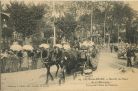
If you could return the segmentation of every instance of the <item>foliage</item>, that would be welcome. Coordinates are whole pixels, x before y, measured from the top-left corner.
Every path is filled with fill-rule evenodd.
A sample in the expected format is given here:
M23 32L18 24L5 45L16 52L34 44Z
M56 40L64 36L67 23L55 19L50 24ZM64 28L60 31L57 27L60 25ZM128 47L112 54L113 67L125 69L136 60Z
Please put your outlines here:
M10 3L10 5L7 5L6 12L10 13L11 26L14 26L15 31L16 31L23 34L23 36L29 36L36 33L40 30L44 32L45 34L45 38L48 39L48 38L53 36L53 23L55 24L57 37L59 38L58 34L59 35L61 35L60 38L65 37L67 38L65 39L73 40L73 37L77 37L74 35L76 31L80 31L82 30L85 32L90 32L90 31L94 25L99 34L103 36L104 38L104 33L108 33L112 36L111 38L112 42L117 42L118 40L118 33L122 31L122 30L126 30L126 34L127 42L134 42L134 37L133 35L137 36L136 33L138 22L136 21L138 19L135 14L136 12L127 4L123 2L117 1L119 2L111 1L99 1L95 2L89 1L75 1L63 2L55 3L55 12L52 5L48 3L39 5L40 4L36 5L33 4L27 5L22 2L15 2L15 1ZM56 17L52 15L53 10ZM69 37L73 35L72 39ZM134 19L135 17L136 19L135 21ZM45 16L45 17L42 16L46 15Z
M14 26L15 31L19 32L19 33L23 34L24 38L26 36L29 36L36 33L38 31L38 27L41 20L45 13L45 6L43 5L38 5L30 4L29 6L23 3L24 2L19 2L16 1L12 2L11 1L10 6L8 3L6 10L6 12L10 13L10 17L12 22Z
M72 33L74 33L76 26L77 28L77 23L74 18L74 16L73 18L70 14L66 14L66 16L58 19L57 20L55 23L55 24L63 33L66 38L69 39Z

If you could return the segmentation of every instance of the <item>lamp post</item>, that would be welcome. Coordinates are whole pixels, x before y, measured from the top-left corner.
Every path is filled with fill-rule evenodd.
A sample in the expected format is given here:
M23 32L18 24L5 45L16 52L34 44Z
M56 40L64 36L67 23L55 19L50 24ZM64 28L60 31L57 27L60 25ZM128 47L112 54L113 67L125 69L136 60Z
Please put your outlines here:
M1 17L1 13L2 9L1 4L1 0L0 3L0 55L1 53L1 48L2 36L2 26L1 19L2 21ZM1 67L0 68L0 91L1 89ZM0 66L1 66L1 62L0 61Z
M53 25L54 33L53 41L53 45L57 44L56 43L56 30L54 22L55 24L55 14L54 16L55 10L55 2L53 0L53 13L54 11L53 15L54 19Z
M93 33L93 6L92 6L92 8L91 8L91 36L92 36ZM91 37L91 41L92 41L92 37ZM92 4L93 5L93 4Z
M1 14L2 10L1 1L0 2L0 51L1 49L2 37L2 23Z
M118 24L118 29L117 33L118 39L118 45L119 43L119 26Z
M55 46L56 42L56 29L54 25L54 43L53 43Z
M56 45L56 28L55 24L56 18L63 17L64 17L64 13L62 12L63 13L56 11L55 4L55 2L53 0L53 10L52 15L54 19L53 22L53 30L54 34L53 39L53 45Z
M0 55L2 51L1 50L2 37L2 24L1 19L2 21L1 17L1 13L2 11L1 0L0 3ZM0 91L1 89L1 67L0 68ZM0 64L1 65L1 61Z

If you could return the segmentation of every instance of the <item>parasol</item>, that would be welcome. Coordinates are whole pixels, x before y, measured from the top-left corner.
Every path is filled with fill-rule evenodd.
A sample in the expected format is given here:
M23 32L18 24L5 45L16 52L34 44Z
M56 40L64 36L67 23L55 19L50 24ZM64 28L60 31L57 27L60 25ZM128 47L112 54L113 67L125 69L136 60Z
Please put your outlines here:
M13 42L13 45L10 46L10 49L14 51L21 51L22 50L22 46L17 43L18 42Z
M90 41L83 41L85 42L81 43L81 48L82 46L89 47L94 45L94 42Z
M89 43L90 46L93 46L95 43L91 41Z
M63 48L61 44L56 44L55 47L62 48Z
M44 48L46 49L50 47L49 44L42 44L40 45L39 46L39 47Z
M24 45L23 48L25 50L33 50L33 47L30 45Z
M70 45L68 44L64 44L63 47L66 51L67 50L71 49Z

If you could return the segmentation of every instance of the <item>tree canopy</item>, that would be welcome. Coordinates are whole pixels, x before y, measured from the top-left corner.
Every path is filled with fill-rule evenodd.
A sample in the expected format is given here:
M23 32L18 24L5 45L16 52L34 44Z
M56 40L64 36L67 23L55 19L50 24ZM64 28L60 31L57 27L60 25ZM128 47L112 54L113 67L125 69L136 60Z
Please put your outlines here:
M137 12L133 10L130 6L122 1L114 2L116 1L99 1L95 2L89 1L77 1L61 2L59 3L55 2L55 6L54 7L52 3L53 2L47 2L44 4L36 4L38 5L33 4L27 5L23 2L19 2L15 1L7 5L6 12L10 13L11 28L12 26L15 31L16 31L22 34L24 37L32 35L36 33L40 30L44 31L45 33L45 37L47 38L51 36L53 36L53 23L56 27L57 31L57 35L60 34L62 35L61 38L64 37L70 40L70 36L72 36L77 37L73 34L78 31L89 32L93 29L93 25L95 28L94 32L97 31L103 38L105 34L105 33L109 33L112 37L110 38L114 41L112 42L117 42L120 35L116 34L119 32L122 32L122 30L126 30L126 35L124 39L128 42L135 42L131 40L135 39L134 38L133 34L136 34L137 30L137 19L138 19L136 14ZM56 16L52 16L54 11L54 13ZM55 21L54 18L54 17L55 17Z
M36 33L37 31L38 33L39 28L38 30L39 22L40 24L41 20L45 14L46 13L45 8L45 6L43 5L35 5L33 4L27 5L22 2L13 1L15 2L11 2L10 5L8 3L6 10L6 12L10 13L10 16L13 27L14 25L14 30L22 34L23 34L24 37L29 36Z

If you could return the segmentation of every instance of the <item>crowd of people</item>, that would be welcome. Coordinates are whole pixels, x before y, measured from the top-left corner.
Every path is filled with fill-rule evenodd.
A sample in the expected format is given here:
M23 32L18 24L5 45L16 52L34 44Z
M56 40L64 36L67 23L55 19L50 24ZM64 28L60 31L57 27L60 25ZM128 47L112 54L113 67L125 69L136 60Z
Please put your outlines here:
M31 69L35 69L44 67L43 63L43 59L48 59L50 57L50 53L55 52L57 57L55 58L62 57L59 55L63 55L63 52L68 51L70 51L70 53L77 53L81 54L79 52L83 53L84 51L83 52L79 50L81 48L75 47L77 46L70 48L72 49L67 50L63 48L61 48L54 46L56 47L43 48L39 48L39 47L36 49L30 50L26 50L14 51L10 49L8 50L4 49L1 51L0 58L1 59L0 64L0 69L2 73L10 72L14 72L26 70ZM97 51L94 51L96 48L94 45L93 48L89 48L89 50L87 50L87 58L89 54L90 55L91 52L91 56L95 57ZM60 51L55 51L59 49L60 49ZM92 52L93 50L93 54ZM59 53L56 53L57 52ZM86 55L86 52L85 53ZM53 60L54 62L54 59Z
M38 59L39 51L31 50L33 51L25 51L27 50L20 51L4 50L2 50L1 55L1 62L0 60L1 64L0 62L1 66L1 72L14 72L28 69L32 69L37 68L37 63Z

